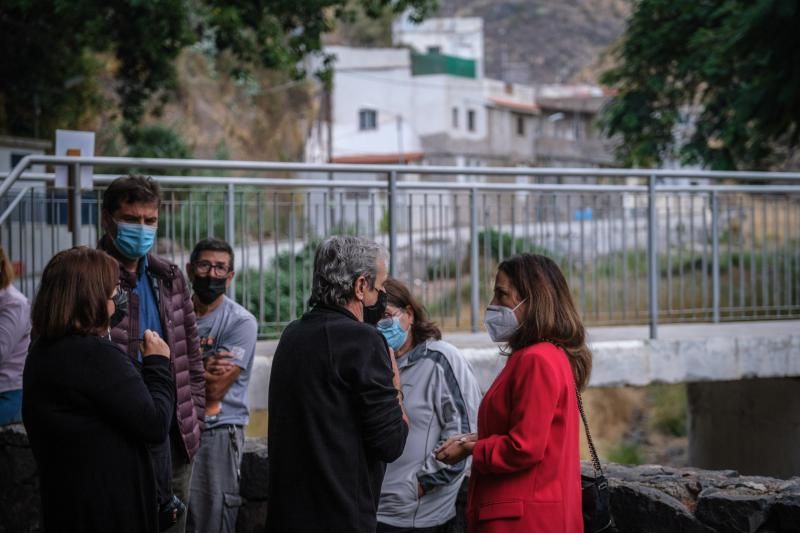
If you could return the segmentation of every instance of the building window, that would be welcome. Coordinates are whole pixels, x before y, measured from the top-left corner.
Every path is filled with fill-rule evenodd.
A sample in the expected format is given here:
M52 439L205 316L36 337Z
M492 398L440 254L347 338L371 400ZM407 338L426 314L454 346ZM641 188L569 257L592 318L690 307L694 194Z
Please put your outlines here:
M468 110L467 113L467 129L472 132L475 131L475 111L473 110Z
M516 124L516 131L518 136L525 136L525 117L520 114L515 114Z
M451 117L452 115L452 126L454 129L458 129L459 125L459 114L458 109L457 107L453 107Z
M440 54L441 52L441 47L439 46L428 46L426 51L430 54Z
M10 168L12 169L26 156L30 154L26 153L20 153L12 152L10 156Z
M373 109L360 109L359 112L359 130L373 130L377 128L377 111Z

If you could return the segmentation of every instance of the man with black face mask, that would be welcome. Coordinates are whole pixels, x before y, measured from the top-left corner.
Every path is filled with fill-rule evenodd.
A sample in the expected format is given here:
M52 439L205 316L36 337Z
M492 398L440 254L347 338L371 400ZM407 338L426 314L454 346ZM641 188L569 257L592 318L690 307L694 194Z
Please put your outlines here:
M309 310L284 330L274 355L270 374L268 432L270 461L267 530L284 533L325 531L330 533L375 532L376 515L386 463L396 460L403 452L408 431L408 421L403 407L397 366L384 338L374 327L385 311L386 295L383 284L386 279L388 255L383 247L366 239L350 236L334 236L326 239L316 251Z
M244 442L243 428L248 422L248 410L245 402L247 389L252 368L257 336L257 321L251 313L224 294L234 276L233 266L234 252L226 241L210 238L198 242L191 254L186 270L193 289L192 299L197 317L198 332L205 365L206 393L205 426L202 433L201 444L195 461L191 483L187 532L234 533L240 500L239 493L239 470Z

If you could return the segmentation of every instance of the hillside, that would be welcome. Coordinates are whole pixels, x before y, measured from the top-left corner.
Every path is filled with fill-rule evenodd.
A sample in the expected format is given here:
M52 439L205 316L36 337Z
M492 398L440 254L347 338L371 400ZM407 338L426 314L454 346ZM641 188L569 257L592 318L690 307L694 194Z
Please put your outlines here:
M485 58L485 69L487 77L521 83L596 82L600 72L610 63L609 48L621 37L630 8L629 0L439 0L439 17L477 16L484 18Z
M212 58L192 48L182 51L176 62L177 86L175 92L168 94L166 104L158 112L150 114L142 121L146 125L158 125L171 131L185 144L190 156L197 158L296 161L302 160L305 139L310 120L316 119L318 102L316 86L312 83L291 82L284 74L255 67L248 78L238 79L230 75L230 63L223 57ZM97 131L96 154L101 155L125 155L126 146L120 131L120 120L112 72L114 67L113 61L102 61L106 66L97 78L101 91L101 105L79 124L80 129ZM159 147L153 147L153 156L160 156Z

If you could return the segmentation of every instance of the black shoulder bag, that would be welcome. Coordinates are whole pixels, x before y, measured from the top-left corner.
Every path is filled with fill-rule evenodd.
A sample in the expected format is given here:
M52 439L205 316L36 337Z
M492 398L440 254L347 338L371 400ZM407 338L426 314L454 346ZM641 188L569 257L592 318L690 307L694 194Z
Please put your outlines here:
M593 443L584 409L580 392L576 384L576 393L580 415L584 426L594 471L594 476L581 475L582 505L584 528L584 533L591 533L610 532L613 525L610 507L610 494L607 480L604 474Z

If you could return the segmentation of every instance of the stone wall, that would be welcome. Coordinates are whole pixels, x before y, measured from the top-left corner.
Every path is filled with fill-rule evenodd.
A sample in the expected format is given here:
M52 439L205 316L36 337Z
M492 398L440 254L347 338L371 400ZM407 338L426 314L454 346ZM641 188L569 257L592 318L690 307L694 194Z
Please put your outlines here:
M0 533L31 533L40 531L40 515L39 482L35 463L23 425L0 426Z
M710 471L687 468L677 469L651 465L636 466L606 465L606 474L609 480L612 510L618 533L635 532L736 533L787 533L800 531L800 477L785 480L754 476L741 476L735 471ZM583 468L585 474L590 473L591 469L586 463Z
M676 469L652 465L636 466L606 465L617 533L671 533L675 532L702 533L787 533L800 531L800 477L784 480L755 476L740 476L736 471L709 471L693 469ZM24 430L21 426L8 426L0 429L0 533L40 532L38 486L34 463ZM264 441L248 441L243 459L241 493L245 500L237 526L237 533L263 532L267 510L268 453ZM459 513L463 513L465 500L463 492L458 501ZM466 531L460 519L453 533ZM590 473L590 466L584 463L584 473Z

